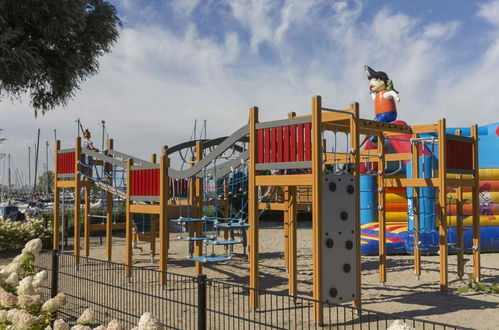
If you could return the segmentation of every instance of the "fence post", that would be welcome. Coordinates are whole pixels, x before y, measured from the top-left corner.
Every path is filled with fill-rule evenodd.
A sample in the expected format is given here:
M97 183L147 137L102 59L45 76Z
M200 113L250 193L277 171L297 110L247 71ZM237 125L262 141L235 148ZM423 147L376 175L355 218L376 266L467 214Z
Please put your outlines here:
M59 262L59 253L57 249L53 249L52 252L52 260L51 271L52 269L51 276L51 296L52 298L56 296L58 292L58 282Z
M198 330L204 330L207 328L206 325L206 276L205 274L201 274L197 276L198 307Z

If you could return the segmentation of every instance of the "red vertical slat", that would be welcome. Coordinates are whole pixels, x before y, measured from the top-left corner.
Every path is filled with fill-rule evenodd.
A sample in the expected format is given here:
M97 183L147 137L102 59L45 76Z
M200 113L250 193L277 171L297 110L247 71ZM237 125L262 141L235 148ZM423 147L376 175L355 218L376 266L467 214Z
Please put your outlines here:
M298 124L297 127L297 138L298 142L297 149L297 161L303 161L304 157L303 158L304 150L304 125L302 124Z
M144 192L144 176L142 171L141 170L137 170L138 181L139 181L138 185L139 189L138 192L139 196L143 196Z
M290 132L290 150L289 161L292 161L290 162L296 161L296 153L297 155L296 148L296 125L291 125L289 126Z
M156 169L155 172L155 196L159 196L160 177L159 176L159 169Z
M169 192L170 196L171 196L175 195L173 194L174 180L170 178Z
M268 163L270 160L270 130L271 129L267 128L265 129L264 130L264 163Z
M272 162L272 163L276 161L276 156L277 152L276 147L276 127L272 127L271 129L270 127L270 162Z
M257 130L258 134L257 133L258 150L257 163L263 163L264 161L264 133L263 129L259 129Z
M283 128L281 125L277 130L277 162L283 162Z
M284 126L283 130L284 140L284 144L283 149L284 147L283 158L283 162L289 162L289 153L290 139L289 126Z
M145 184L146 182L145 190L145 195L150 195L151 183L151 171L152 170L148 169L144 171L146 181L145 179Z
M304 125L304 160L306 161L310 161L311 159L311 125L312 124L308 123Z

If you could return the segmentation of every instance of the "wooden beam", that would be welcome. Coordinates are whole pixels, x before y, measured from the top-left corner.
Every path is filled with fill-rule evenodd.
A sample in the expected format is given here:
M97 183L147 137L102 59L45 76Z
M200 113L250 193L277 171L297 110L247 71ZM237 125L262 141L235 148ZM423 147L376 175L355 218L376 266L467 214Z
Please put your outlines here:
M90 242L90 220L89 216L90 206L90 189L89 187L85 187L84 192L85 190L84 201L85 199L84 214L84 248L85 256L87 257L89 256Z
M168 207L167 202L169 199L170 179L168 175L168 170L170 166L170 161L164 152L160 158L160 201L159 205L160 209L159 218L159 268L160 273L159 280L161 285L165 285L167 276L166 272L167 268L167 263L169 243L169 228L170 226L168 214Z
M381 283L386 283L387 272L386 271L386 221L385 198L384 176L385 162L385 136L378 136L378 140L377 153L381 155L378 161L378 171L377 182L378 190L377 194L378 200L378 210L379 236L379 279Z
M203 205L204 199L204 194L203 179L196 177L195 180L196 205L198 209L197 216L198 218L202 218L204 214L204 209ZM203 146L202 142L196 142L196 164L203 160ZM203 222L197 222L194 224L195 232L195 236L199 237L203 236ZM195 256L201 256L203 252L203 241L199 240L195 242ZM195 272L197 276L202 274L202 262L195 262Z
M108 230L108 226L107 221L105 224L99 223L101 224L91 224L90 227L90 231L99 231ZM121 223L112 223L109 230L112 232L112 230L126 229L126 223L125 223L119 222Z
M413 205L412 203L413 211L414 230L413 239L413 243L414 269L415 275L419 278L421 275L421 254L420 247L419 243L421 239L420 236L420 214L419 216L420 209L419 190L417 187L413 189ZM420 153L419 146L416 142L411 144L412 162L412 179L419 179L419 163ZM417 138L417 134L415 134L411 137Z
M474 178L475 184L472 190L472 198L473 220L473 263L474 277L475 281L479 282L481 277L480 243L480 223L479 180L479 164L478 151L479 145L478 126L474 124L471 128L472 138L474 139L473 148L473 168L475 172Z
M354 117L351 119L350 136L350 146L356 152L352 155L353 173L355 176L355 195L356 205L355 209L356 229L356 262L357 270L356 274L357 290L355 298L353 302L354 307L361 309L361 238L360 215L360 152L359 154L360 146L360 127L358 118L359 118L359 103L353 103L350 107Z
M61 188L72 188L76 187L76 180L64 181L59 181L61 180L57 181L57 186Z
M112 261L112 241L113 219L113 195L109 190L106 194L106 201L107 199L106 208L106 255L108 261ZM108 150L112 150L114 147L114 143L113 139L109 139L107 143ZM112 171L112 165L108 164L106 170L110 175ZM111 185L113 184L112 175L108 176L109 184Z
M312 185L313 179L313 174L293 174L291 175L259 175L255 176L255 182L256 186L301 186Z
M448 291L448 256L447 233L447 219L446 180L446 163L446 122L444 118L438 122L438 147L439 159L438 169L440 182L439 185L439 216L440 220L439 225L439 248L440 270L440 290L444 292Z
M322 214L321 196L322 188L322 132L321 125L322 105L320 96L315 96L312 100L312 130L311 134L312 140L312 175L307 175L305 182L297 185L303 185L312 184L312 194L313 198L312 211L312 227L313 267L313 299L316 301L313 303L314 311L314 320L316 324L323 324L323 299L321 290L322 278L322 226L321 222ZM281 176L285 178L289 176Z
M289 186L288 189L288 212L287 210L288 216L288 266L289 280L288 291L289 295L293 296L297 296L297 219L297 197L296 193L297 187L295 186Z
M156 238L155 234L157 229L157 224L159 220L159 217L153 214L150 218L150 251L151 261L154 262L156 249ZM154 164L158 163L157 162L157 157L156 153L152 153L150 157L150 162ZM151 202L151 204L155 204L155 202Z
M258 232L259 228L258 217L258 200L256 184L256 174L255 165L257 158L258 151L257 148L258 145L257 140L256 123L258 122L258 107L254 107L250 109L249 118L249 147L248 176L248 219L250 227L249 228L249 240L250 286L250 290L249 294L250 298L250 308L257 309L259 306L259 277L258 279L259 248L258 243L259 239Z
M81 178L79 172L79 161L81 153L81 141L80 137L76 137L75 147L75 184L74 201L75 205L74 210L74 254L76 258L76 264L80 264L80 220L81 186L80 188Z
M126 277L131 277L132 273L132 229L133 225L132 210L132 206L130 198L131 196L132 181L131 178L131 166L133 166L133 159L128 159L126 162L126 178L127 182L126 187L126 195L125 199L126 205L126 239L125 246L126 250L125 255L125 273Z
M60 203L60 197L59 199L60 190L57 178L58 172L58 152L60 148L60 141L56 140L54 143L54 150L55 154L54 159L54 197L53 220L53 249L58 251L59 247L59 239L60 217L59 211Z
M135 214L133 213L150 214L160 214L160 206L156 204L155 205L145 204L130 204L130 213Z
M437 188L441 182L439 178L388 178L390 177L384 179L385 187L405 187L403 188L412 187L433 187Z

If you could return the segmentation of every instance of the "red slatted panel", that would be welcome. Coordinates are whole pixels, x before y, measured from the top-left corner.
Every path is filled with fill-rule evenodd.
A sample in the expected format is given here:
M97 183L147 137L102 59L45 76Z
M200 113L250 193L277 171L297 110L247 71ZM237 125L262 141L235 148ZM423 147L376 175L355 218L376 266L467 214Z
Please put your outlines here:
M297 127L297 141L298 139L297 146L297 161L303 161L304 157L304 125L302 124L298 124Z
M72 151L68 153L58 154L58 174L69 174L74 173L75 169L75 155Z
M131 173L131 179L132 185L131 196L159 196L159 184L160 186L159 177L159 169L146 169L142 170L133 170Z
M470 143L462 141L447 140L447 147L446 151L447 163L447 168L456 169L473 169L473 145Z
M282 126L277 128L277 157L276 161L279 162L283 162L283 128Z
M270 159L270 130L271 129L267 128L265 129L264 130L264 163L269 163Z
M270 129L270 162L276 162L277 154L276 142L277 138L276 134L277 130L276 127L274 127Z
M263 163L264 161L264 130L262 129L257 130L258 134L257 135L258 150L257 163Z
M304 160L307 161L311 161L311 125L312 124L308 123L304 125Z
M289 162L289 157L290 141L290 137L289 126L284 126L283 131L284 138L284 142L283 149L284 147L283 158L283 162Z
M170 178L169 193L170 196L173 196L173 191L174 183L173 179Z
M296 154L297 156L296 147L297 149L296 140L296 125L291 125L289 126L290 132L290 150L289 161L293 162L296 161Z

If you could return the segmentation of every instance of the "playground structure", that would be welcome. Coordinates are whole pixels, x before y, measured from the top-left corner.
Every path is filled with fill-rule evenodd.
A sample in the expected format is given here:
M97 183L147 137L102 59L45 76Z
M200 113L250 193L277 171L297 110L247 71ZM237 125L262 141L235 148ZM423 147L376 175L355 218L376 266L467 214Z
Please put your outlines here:
M296 237L297 210L308 208L312 211L313 245L313 290L315 321L321 324L323 317L321 300L341 303L353 300L358 308L361 304L361 177L369 177L377 182L375 211L378 219L378 245L380 282L385 282L387 277L386 210L387 189L411 188L415 274L421 274L421 207L420 198L426 188L438 189L438 247L440 258L440 289L445 292L448 287L448 207L447 190L457 186L457 205L455 209L458 219L462 214L463 190L468 189L472 221L474 279L480 279L480 247L478 145L478 127L472 125L469 136L447 133L445 119L435 124L410 126L403 122L386 123L359 118L359 104L354 103L347 109L339 110L322 107L321 96L312 98L312 114L297 116L292 114L283 120L260 122L258 107L250 108L250 122L228 137L196 143L195 157L187 169L177 170L170 167L169 155L186 147L163 148L158 165L153 156L150 162L115 151L112 140L103 154L83 149L77 137L75 149L60 149L60 142L56 141L56 176L54 208L54 249L59 247L59 193L61 188L75 188L75 256L80 254L79 229L80 189L85 187L85 252L88 256L90 229L88 211L90 188L95 185L107 191L106 242L110 259L112 224L112 195L119 195L126 200L126 253L127 276L131 276L133 230L132 215L138 213L155 215L158 221L160 282L164 283L168 255L170 222L177 222L185 234L181 239L188 241L194 250L187 258L195 262L196 273L201 273L203 262L229 261L231 256L210 258L202 247L220 245L227 247L233 244L226 237L222 240L206 234L211 228L248 230L250 288L259 289L259 214L266 209L284 211L285 261L289 276L289 293L297 295L297 264ZM230 212L228 193L232 180L239 172L247 176L247 214L244 206L237 212ZM209 200L206 193L206 181L210 178L216 182L223 182L224 198ZM261 200L261 187L283 187L283 198L266 203ZM457 220L458 270L463 268L463 225ZM410 162L412 178L398 177L399 169L390 169L390 163ZM172 187L177 180L186 180L188 193L185 199L176 198L177 191ZM431 159L435 164L431 171L419 170L423 165L420 160L434 152L439 154ZM259 308L258 290L250 290L250 307ZM400 149L393 154L386 149L385 141L399 141ZM311 190L312 196L299 203L298 193ZM204 213L208 205L215 208L214 216L209 217ZM156 234L152 227L148 240L154 245ZM185 217L179 210L183 207L190 211ZM344 134L344 144L339 143L338 134ZM375 144L370 141L371 137L377 138ZM333 148L328 151L331 139ZM217 211L220 204L224 211ZM437 148L428 148L428 143Z

